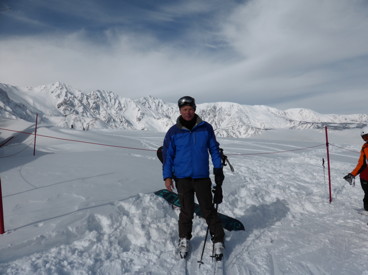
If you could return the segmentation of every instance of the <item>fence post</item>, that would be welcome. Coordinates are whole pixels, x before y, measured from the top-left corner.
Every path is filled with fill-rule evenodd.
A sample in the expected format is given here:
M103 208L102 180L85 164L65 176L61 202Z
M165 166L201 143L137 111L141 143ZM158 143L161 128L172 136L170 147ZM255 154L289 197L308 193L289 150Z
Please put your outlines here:
M3 205L2 196L1 181L1 177L0 179L0 234L4 234L5 232L4 226L4 222Z
M328 168L328 174L329 190L329 201L331 204L332 200L332 190L331 181L330 164L329 147L328 134L328 130L326 125L325 127L326 143L327 158Z
M35 129L34 134L34 147L33 156L35 156L36 148L36 138L37 134L38 120L38 112L36 115Z

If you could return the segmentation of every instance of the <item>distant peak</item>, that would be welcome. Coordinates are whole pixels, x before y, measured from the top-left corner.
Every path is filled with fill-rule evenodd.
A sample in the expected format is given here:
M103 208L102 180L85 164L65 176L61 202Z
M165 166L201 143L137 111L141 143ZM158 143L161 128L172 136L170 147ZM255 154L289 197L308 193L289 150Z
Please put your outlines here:
M51 87L56 88L62 88L71 89L71 87L65 83L60 81L56 81L56 82L50 84Z

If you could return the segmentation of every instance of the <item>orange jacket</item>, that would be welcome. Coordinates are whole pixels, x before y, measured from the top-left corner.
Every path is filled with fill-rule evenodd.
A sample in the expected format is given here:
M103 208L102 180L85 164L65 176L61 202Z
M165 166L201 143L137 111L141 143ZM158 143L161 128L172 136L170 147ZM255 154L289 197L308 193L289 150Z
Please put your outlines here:
M354 169L351 173L353 176L357 176L359 173L361 179L366 180L368 181L368 167L367 169L368 163L368 142L362 146L362 147L360 155L357 166Z

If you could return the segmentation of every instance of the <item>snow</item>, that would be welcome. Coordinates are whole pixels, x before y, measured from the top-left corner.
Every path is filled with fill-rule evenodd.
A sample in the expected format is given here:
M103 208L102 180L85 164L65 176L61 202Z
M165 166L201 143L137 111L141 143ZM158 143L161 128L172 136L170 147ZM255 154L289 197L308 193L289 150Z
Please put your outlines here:
M38 132L36 156L33 156L33 136L20 134L7 146L0 148L0 164L6 233L0 236L0 274L174 274L178 263L176 254L178 210L173 209L153 192L164 187L161 172L161 165L156 156L156 148L162 144L164 133L146 131L108 130L81 131L41 125ZM237 218L244 223L246 231L226 231L225 274L368 274L368 263L366 259L368 252L368 216L362 215L362 200L363 196L358 177L354 188L341 178L353 169L357 161L362 143L358 130L330 131L331 174L333 202L329 203L327 168L322 168L322 158L326 159L325 132L321 130L284 130L268 130L253 138L218 138L221 145L235 169L234 174L225 166L224 201L219 207L219 211ZM195 217L193 226L192 253L188 263L189 274L211 274L211 245L207 245L204 255L204 263L199 270L197 261L200 257L206 228L205 220ZM19 130L30 129L30 125L19 120L9 120L0 122L0 127ZM9 132L1 130L0 139L9 136Z
M53 126L78 129L115 129L155 131L165 133L176 121L178 114L177 104L165 102L158 98L148 96L137 99L124 98L111 91L96 90L91 92L85 93L61 82L56 82L51 84L34 87L23 88L0 83L0 118L23 119L34 123L36 114L40 115L38 120ZM285 111L262 105L243 105L229 102L197 103L197 112L201 118L211 123L218 137L228 137L245 138L257 135L263 131L269 129L320 129L326 126L345 129L361 128L367 126L368 114L339 115L335 114L320 114L308 109L289 109Z

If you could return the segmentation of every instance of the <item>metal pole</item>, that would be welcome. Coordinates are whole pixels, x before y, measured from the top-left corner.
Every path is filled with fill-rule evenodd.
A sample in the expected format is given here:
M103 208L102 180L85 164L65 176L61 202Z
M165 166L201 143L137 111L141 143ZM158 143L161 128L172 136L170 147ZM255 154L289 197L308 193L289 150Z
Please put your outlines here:
M5 232L4 226L4 222L3 205L2 196L1 181L1 177L0 179L0 234L4 234Z
M34 147L33 156L35 156L36 150L36 138L37 134L38 120L38 114L37 112L36 117L35 129L34 136Z
M331 181L330 164L329 148L328 133L327 126L325 126L326 143L327 158L328 168L328 174L329 190L329 201L331 204L332 200L332 192Z

